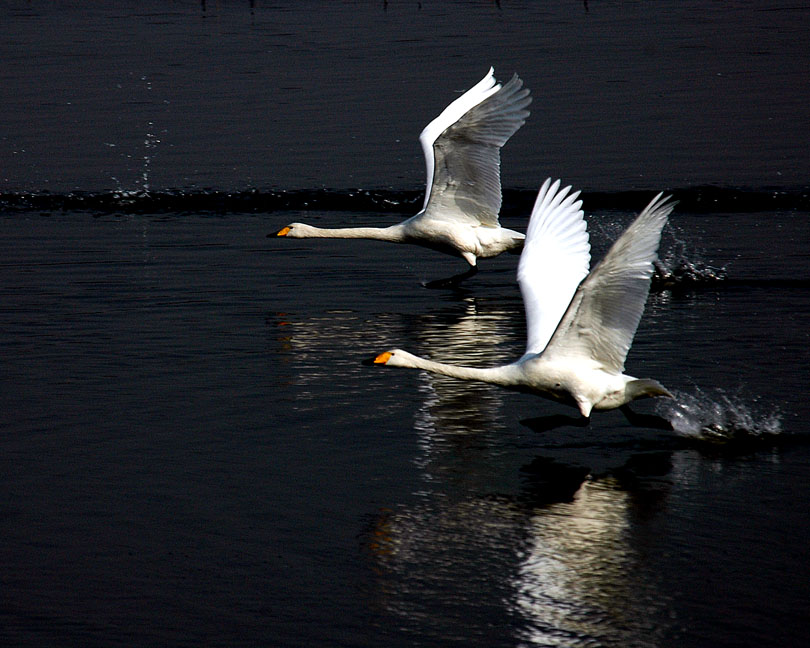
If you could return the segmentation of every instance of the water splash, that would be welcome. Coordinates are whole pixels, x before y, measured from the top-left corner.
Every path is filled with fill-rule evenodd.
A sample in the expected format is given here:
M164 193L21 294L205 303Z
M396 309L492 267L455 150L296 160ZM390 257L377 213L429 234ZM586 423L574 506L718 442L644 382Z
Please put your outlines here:
M140 188L128 189L115 176L111 178L118 188L111 193L112 202L126 206L133 205L140 200L151 198L150 189L151 167L156 149L161 142L155 128L155 122L151 119L146 122L145 133L143 141L143 153L139 156L133 151L120 153L128 160L140 159L141 163L139 171L139 178L135 182L136 186L140 183ZM143 76L139 79L144 85L147 94L152 92L152 82L147 76ZM117 144L108 142L104 144L111 148L116 148Z
M740 394L729 395L721 389L717 389L714 394L709 394L696 387L694 393L674 392L675 399L659 400L657 404L658 413L670 421L675 432L690 439L719 444L754 444L762 442L773 442L776 436L782 433L782 414L777 408L767 412L762 412L756 399L746 399Z
M656 261L651 287L655 290L669 290L682 289L719 282L728 278L726 267L719 268L709 265L699 258L699 253L689 249L684 241L675 237L672 245L665 255Z
M150 167L154 150L161 141L154 132L154 122L148 121L147 133L145 134L144 145L145 151L143 157L143 164L141 176L142 180L142 195L148 195L150 187L149 180Z
M142 195L148 195L150 187L149 181L150 167L154 151L160 141L155 133L154 122L150 120L147 123L147 130L143 144L144 144L143 164L141 173L142 185ZM148 77L144 76L140 79L145 83L147 93L150 93L152 89L152 84Z

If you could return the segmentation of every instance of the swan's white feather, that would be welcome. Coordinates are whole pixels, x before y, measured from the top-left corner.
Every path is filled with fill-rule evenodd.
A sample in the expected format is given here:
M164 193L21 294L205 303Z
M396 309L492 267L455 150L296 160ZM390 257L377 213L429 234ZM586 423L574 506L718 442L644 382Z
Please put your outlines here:
M476 368L431 361L394 348L379 355L372 362L419 369L462 379L481 381L523 391L528 391L577 407L583 417L589 417L593 410L615 409L641 397L672 396L658 381L623 375L624 362L644 309L661 233L674 204L659 193L615 243L600 263L588 274L590 248L578 194L548 180L542 186L533 210L519 266L518 278L524 298L528 333L527 353L516 362L496 367Z
M479 83L453 102L425 128L419 138L424 152L427 174L427 185L423 213L424 218L499 228L498 214L501 206L500 149L513 134L524 124L529 112L525 109L532 101L517 74L503 86L495 82L492 68Z
M424 206L420 212L400 223L386 227L361 227L321 228L301 223L292 223L276 232L273 236L296 238L326 238L367 239L419 245L463 258L471 268L467 273L448 279L445 285L454 285L474 272L479 258L490 258L507 251L518 252L523 246L524 233L500 227L498 217L501 205L500 162L500 148L522 126L529 114L526 108L531 102L530 94L516 74L504 87L495 81L494 72L491 67L486 76L476 85L454 101L424 129L420 137L427 169L427 188Z
M518 269L518 280L523 298L527 324L527 340L526 355L538 354L544 350L567 308L578 286L588 273L590 261L590 244L578 191L570 194L571 186L559 190L560 180L553 183L548 178L540 189L532 213Z
M433 149L433 144L443 131L458 120L466 112L471 108L482 101L488 96L498 91L501 86L496 83L494 76L494 68L491 67L483 79L452 102L433 120L424 128L419 137L426 164L426 189L423 210L426 208L431 194L435 165L435 161Z
M585 359L598 363L606 372L619 374L624 371L624 363L645 307L655 260L663 227L675 205L659 193L613 245L605 256L579 287L546 349L546 353L554 358Z

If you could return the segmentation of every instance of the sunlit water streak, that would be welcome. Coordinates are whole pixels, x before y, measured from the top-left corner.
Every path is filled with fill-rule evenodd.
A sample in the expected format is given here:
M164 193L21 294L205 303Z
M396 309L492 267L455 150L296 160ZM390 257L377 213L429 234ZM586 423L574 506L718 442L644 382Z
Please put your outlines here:
M656 647L667 630L661 621L668 596L639 569L640 558L628 541L630 535L631 495L612 478L600 481L585 480L570 502L556 503L534 510L527 520L527 541L515 582L515 599L509 603L526 618L527 626L521 634L527 645L564 647L603 645L630 647Z

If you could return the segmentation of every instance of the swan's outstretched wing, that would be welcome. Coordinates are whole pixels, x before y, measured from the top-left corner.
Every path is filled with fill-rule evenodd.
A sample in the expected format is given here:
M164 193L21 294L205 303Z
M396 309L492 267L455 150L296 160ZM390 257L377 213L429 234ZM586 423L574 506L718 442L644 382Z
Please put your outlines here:
M423 210L426 208L432 192L435 166L435 157L433 149L433 144L446 129L457 121L470 109L501 89L501 85L496 83L494 76L494 68L491 67L483 79L452 102L432 121L424 128L419 137L426 163L426 189Z
M559 326L548 345L547 352L591 359L601 363L606 370L617 373L623 372L625 360L645 307L655 260L663 228L676 203L667 202L670 198L658 194L615 243L578 289Z
M578 192L569 194L571 186L560 189L560 180L553 183L548 178L540 189L531 216L517 274L523 298L527 322L527 355L540 353L546 346L569 305L577 287L588 272L590 261L590 245Z
M528 90L522 88L523 82L516 75L504 86L497 84L491 70L479 83L453 102L432 122L424 129L419 138L424 152L427 170L427 190L423 209L426 217L497 227L501 203L500 166L500 148L524 123L529 114L526 108L531 101Z

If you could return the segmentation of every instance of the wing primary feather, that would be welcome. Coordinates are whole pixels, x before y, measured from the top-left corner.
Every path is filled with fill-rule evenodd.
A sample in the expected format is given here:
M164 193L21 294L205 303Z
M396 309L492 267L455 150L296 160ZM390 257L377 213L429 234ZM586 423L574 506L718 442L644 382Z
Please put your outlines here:
M490 67L488 73L475 85L453 101L433 120L425 127L419 137L426 163L426 191L423 209L427 207L431 192L435 169L435 162L433 144L441 134L471 108L499 90L501 86L494 80L494 68Z
M516 74L503 87L492 78L476 92L470 91L450 105L441 116L427 127L420 137L424 152L429 176L423 211L426 218L439 220L463 222L471 226L499 227L498 217L502 201L500 175L500 149L513 134L525 123L531 98L521 79ZM443 127L440 133L435 132Z
M590 244L578 191L570 194L571 186L560 189L560 182L548 179L543 184L538 194L531 216L518 269L518 280L523 297L527 321L527 345L525 357L541 353L551 338L582 279L587 275L590 261Z
M606 254L579 287L568 309L548 345L549 352L593 359L610 372L623 372L625 360L643 313L649 291L650 282L663 228L676 203L670 202L670 197L658 194L614 243Z

